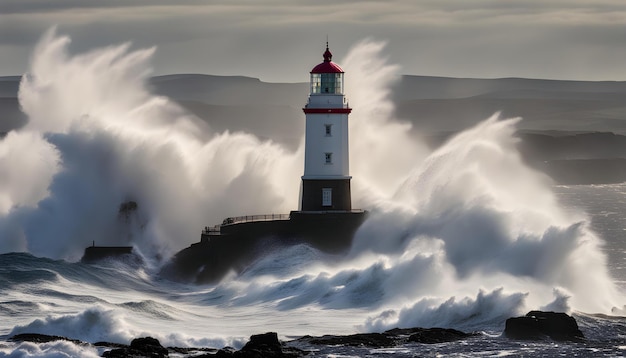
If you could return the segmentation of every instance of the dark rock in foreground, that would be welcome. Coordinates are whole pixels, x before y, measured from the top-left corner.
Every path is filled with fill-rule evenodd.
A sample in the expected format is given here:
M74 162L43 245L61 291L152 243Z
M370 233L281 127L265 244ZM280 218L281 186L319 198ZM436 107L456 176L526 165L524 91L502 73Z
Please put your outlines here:
M23 342L42 343L46 343L56 341L68 341L77 344L88 344L78 340L70 339L66 337L50 335L41 334L33 333L26 333L22 334L18 334L13 336L8 340L15 342Z
M451 342L476 336L476 333L466 333L452 329L436 328L415 328L401 329L397 328L380 333L365 333L342 336L328 336L316 337L306 336L296 340L284 343L279 341L277 333L271 332L251 336L249 341L238 351L231 347L226 347L218 350L209 348L183 348L163 347L157 339L150 337L136 338L128 345L104 342L96 343L92 345L98 347L114 348L102 353L102 357L113 358L124 357L145 358L160 358L169 357L170 353L183 357L205 358L234 357L245 358L268 357L301 357L309 355L311 352L293 346L307 346L307 350L313 345L362 347L371 348L380 348L395 347L411 342L415 342L427 344ZM21 334L13 336L10 340L19 342L24 341L40 343L63 340L82 345L89 345L89 343L58 336L52 336L37 334Z
M543 340L549 338L558 341L572 341L576 342L584 340L584 335L579 329L576 320L572 317L564 313L536 311L531 311L523 317L516 317L507 319L504 333L506 337L513 339L528 340Z
M146 337L142 338L137 338L132 341L129 347L119 348L108 351L103 353L102 357L142 357L161 358L168 357L169 353L167 348L163 347L157 339L150 337Z
M264 334L252 335L249 342L239 351L235 351L229 348L225 348L218 351L215 357L241 357L245 358L262 357L300 357L306 355L306 352L300 350L295 348L285 347L283 345L278 339L277 333L273 332L269 332Z
M414 328L402 329L396 328L382 333L364 333L342 336L303 337L299 341L303 341L316 345L332 345L359 346L375 348L380 348L393 347L410 342L414 342L426 344L430 344L450 342L470 338L479 334L473 333L467 333L453 329L439 328Z
M282 356L282 346L278 339L277 332L269 332L264 334L252 335L249 342L242 348L240 352L244 352L251 355L260 354L263 356Z
M391 347L396 345L398 343L394 336L381 333L359 333L361 334L356 334L344 336L331 336L313 337L308 339L308 343L320 345L334 345L357 346L363 346L375 348Z
M453 329L439 328L416 328L414 333L409 337L408 341L426 344L433 344L450 342L464 339L472 337L478 335L474 333L467 333Z

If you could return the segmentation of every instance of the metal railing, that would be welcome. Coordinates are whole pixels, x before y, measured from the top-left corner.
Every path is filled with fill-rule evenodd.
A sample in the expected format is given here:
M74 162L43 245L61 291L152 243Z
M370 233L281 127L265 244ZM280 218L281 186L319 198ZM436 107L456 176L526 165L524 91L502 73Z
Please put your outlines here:
M290 220L290 214L266 214L264 215L254 215L234 217L230 217L223 220L222 224L217 225L210 227L205 227L202 232L202 234L207 235L219 235L221 232L221 226L243 223L264 221L283 220Z
M221 233L221 227L220 225L216 225L211 227L207 226L203 229L202 234L205 235L220 235Z
M279 220L290 220L290 214L266 214L264 215L253 215L247 216L231 217L224 219L221 225L227 225L239 223L252 222L262 221Z
M242 223L265 221L282 220L290 220L290 214L267 214L263 215L254 215L231 217L224 219L222 223L211 227L207 226L203 229L202 234L205 235L220 235L222 226L237 224ZM348 210L346 211L342 210L332 211L334 210L322 211L312 211L298 212L304 214L317 214L321 215L323 214L347 212L354 213L363 213L365 210L357 209Z

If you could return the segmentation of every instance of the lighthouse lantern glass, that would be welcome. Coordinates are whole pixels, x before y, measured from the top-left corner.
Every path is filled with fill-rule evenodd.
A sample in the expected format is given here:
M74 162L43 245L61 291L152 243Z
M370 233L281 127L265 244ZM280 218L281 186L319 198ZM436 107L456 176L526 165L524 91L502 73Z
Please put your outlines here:
M343 73L311 73L311 94L343 94Z

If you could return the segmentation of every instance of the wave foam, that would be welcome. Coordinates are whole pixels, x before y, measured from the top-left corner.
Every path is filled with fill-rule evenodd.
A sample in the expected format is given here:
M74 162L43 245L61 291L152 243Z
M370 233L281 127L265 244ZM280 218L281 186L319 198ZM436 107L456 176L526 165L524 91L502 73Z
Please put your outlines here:
M10 334L13 335L24 333L34 333L60 336L92 343L101 341L127 344L132 338L136 337L138 332L130 327L119 312L109 310L96 306L75 315L49 316L44 319L37 319L26 325L14 327Z
M87 346L80 346L70 342L64 341L57 341L53 342L37 344L28 342L24 342L14 346L0 346L0 357L7 358L63 358L72 357L95 358L100 357L98 350L93 347Z

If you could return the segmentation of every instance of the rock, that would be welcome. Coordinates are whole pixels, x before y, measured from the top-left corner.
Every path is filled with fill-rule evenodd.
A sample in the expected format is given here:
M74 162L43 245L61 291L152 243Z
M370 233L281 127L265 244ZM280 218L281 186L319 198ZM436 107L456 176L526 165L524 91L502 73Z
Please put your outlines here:
M269 332L264 334L252 335L249 342L248 341L240 351L243 352L262 352L268 354L263 356L280 356L282 353L282 346L278 339L276 332Z
M168 357L169 355L167 348L164 348L157 339L151 337L135 338L128 347L114 349L103 353L103 357L113 358L122 357L140 357L161 358Z
M130 345L130 348L139 351L143 352L147 352L151 354L151 356L164 356L164 357L168 355L168 350L162 346L158 340L154 338L150 337L146 337L142 338L138 338L133 340Z
M379 348L394 347L411 342L415 342L427 344L450 342L476 336L479 334L473 333L467 333L453 329L439 328L395 328L381 333L364 333L342 336L330 336L314 337L306 336L297 340L299 341L317 345L339 345L361 347Z
M361 346L377 348L391 347L396 345L396 340L383 333L362 333L343 336L323 336L310 339L309 342L313 344L334 345Z
M107 351L106 351L102 353L102 357L109 358L119 358L126 357L130 356L129 349L127 348L118 348Z
M230 347L225 347L217 351L214 357L216 358L220 358L233 357L236 352L236 350L234 348ZM211 356L207 355L206 355L202 357L204 358L208 358Z
M218 351L213 357L217 358L234 357L242 358L289 357L300 357L304 356L306 352L295 348L288 347L284 347L278 339L277 333L273 332L267 332L269 333L260 334L251 336L249 342L247 342L241 350L237 351L230 347L226 347Z
M437 328L406 328L404 329L396 328L380 333L365 333L342 336L304 337L301 339L313 344L359 346L378 348L392 347L409 342L415 342L429 344L449 342L464 339L477 335L473 333L467 333L453 329Z
M64 341L68 341L77 344L88 344L77 340L71 339L66 337L50 335L41 334L33 333L26 333L22 334L18 334L13 336L8 340L16 342L23 342L44 343L61 340Z
M476 335L475 334L462 332L454 329L438 328L419 328L408 338L409 342L414 342L428 344L432 344L450 342L465 339Z
M531 311L523 317L516 317L507 319L504 333L506 337L514 339L529 340L542 340L548 338L558 341L584 341L584 334L579 330L576 320L572 317L564 313L536 311Z
M285 348L278 339L277 333L273 332L267 332L269 333L255 335L251 336L249 342L239 351L234 353L235 357L298 357L305 355L303 351L293 348Z
M215 358L217 353L220 350L215 348L199 347L173 347L169 346L171 347L167 347L169 354L174 354L180 357L192 357L197 358L206 357Z

